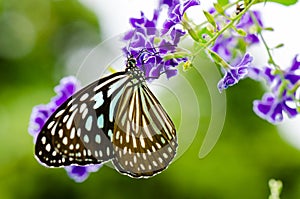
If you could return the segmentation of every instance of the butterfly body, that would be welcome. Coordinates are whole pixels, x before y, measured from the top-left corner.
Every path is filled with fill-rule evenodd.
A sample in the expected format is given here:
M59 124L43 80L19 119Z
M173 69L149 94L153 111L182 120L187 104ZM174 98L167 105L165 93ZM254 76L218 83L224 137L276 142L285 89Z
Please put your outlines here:
M100 164L108 161L112 161L116 169L121 173L137 178L153 176L166 168L175 156L177 147L177 140L175 127L172 121L146 84L144 73L137 67L135 58L128 58L125 71L118 72L98 80L85 87L76 93L65 102L56 110L43 127L37 138L35 152L37 159L47 166L54 167L58 167L72 165L79 165Z

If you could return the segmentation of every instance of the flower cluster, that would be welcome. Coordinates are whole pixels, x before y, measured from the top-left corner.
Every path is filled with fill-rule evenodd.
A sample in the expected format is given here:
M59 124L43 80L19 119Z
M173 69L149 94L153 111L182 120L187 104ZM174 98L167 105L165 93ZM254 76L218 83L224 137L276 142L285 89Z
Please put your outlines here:
M247 48L252 45L259 43L259 39L257 35L258 26L263 28L263 25L261 17L261 13L258 11L252 11L252 13L246 13L242 16L240 20L236 26L236 29L242 29L246 34L246 36L242 36L238 34L233 30L227 31L219 37L216 40L214 45L211 49L215 52L219 54L222 58L228 62L235 63L241 58L241 53L244 53ZM223 16L221 19L217 20L218 28L222 27L225 20ZM212 13L215 11L211 11Z
M80 88L78 80L75 77L71 76L70 77L66 77L61 80L59 85L55 87L55 91L57 95L51 99L49 103L45 105L38 105L33 108L30 118L30 121L28 130L30 134L34 137L34 144L36 141L36 139L42 128L48 119L55 111L58 107L62 104ZM93 165L91 166L69 166L65 168L69 176L77 182L81 182L85 180L88 176L90 172L94 172L98 170L102 165Z
M232 29L227 29L224 33L219 35L211 48L210 54L214 54L212 58L214 62L221 66L222 72L224 73L224 77L219 81L218 86L219 91L221 92L231 86L236 84L248 74L248 68L253 60L253 57L248 53L246 53L247 48L252 45L259 43L259 39L257 35L257 31L264 26L261 19L261 15L259 11L253 11L251 12L246 12ZM225 13L218 15L215 9L210 9L209 13L215 16L216 27L219 31L230 23L230 16L225 17ZM202 37L206 37L210 38L214 36L212 35L208 36L209 32L203 31ZM242 56L245 52L246 54Z
M177 52L176 46L177 47L181 37L186 33L174 26L181 23L182 18L186 10L190 7L201 4L196 0L189 0L181 4L178 0L172 1L161 0L159 6L154 12L152 20L146 18L143 12L141 12L141 18L130 18L130 24L135 29L128 32L124 35L123 40L129 44L122 50L128 55L129 54L137 57L137 65L144 73L146 78L150 79L153 78L158 78L161 74L165 73L168 79L169 78L176 75L177 71L176 66L181 63L187 61L187 57L177 57L165 58L170 54ZM168 17L163 24L162 28L158 27L158 19L165 4L168 8Z
M297 58L299 56L295 56L292 63L290 67L283 71L278 69L267 67L262 68L250 67L248 76L253 79L258 80L265 80L267 84L270 89L270 92L266 93L261 100L255 100L253 104L253 109L256 114L262 118L270 122L275 124L282 121L284 117L284 113L291 118L296 116L298 112L297 107L297 97L296 92L299 85L300 75L300 63Z

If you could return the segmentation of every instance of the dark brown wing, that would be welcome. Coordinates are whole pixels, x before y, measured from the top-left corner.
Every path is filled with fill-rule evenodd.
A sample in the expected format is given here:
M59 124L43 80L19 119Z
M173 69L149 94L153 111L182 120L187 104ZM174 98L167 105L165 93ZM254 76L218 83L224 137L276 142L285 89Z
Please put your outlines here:
M148 177L155 175L165 169L170 163L176 154L177 144L176 132L175 127L172 121L157 99L149 89L144 82L126 87L123 94L122 94L118 108L116 112L113 139L113 146L115 153L115 157L113 160L113 164L120 173L128 175L135 178Z

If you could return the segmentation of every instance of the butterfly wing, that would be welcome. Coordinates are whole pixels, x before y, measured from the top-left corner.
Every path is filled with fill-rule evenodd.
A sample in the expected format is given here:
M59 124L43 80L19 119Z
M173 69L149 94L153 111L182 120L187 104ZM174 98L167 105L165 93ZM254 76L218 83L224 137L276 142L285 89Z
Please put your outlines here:
M114 128L114 113L119 101L120 97L123 92L124 85L126 85L129 78L125 72L118 72L94 82L76 93L60 106L52 115L45 124L42 129L37 138L35 148L36 158L46 165L56 167L65 166L73 164L81 165L102 163L111 159L114 157L112 142L112 136Z
M126 87L121 97L118 108L116 112L113 139L113 146L115 153L115 157L113 160L113 164L119 172L136 178L147 177L154 175L165 169L170 163L176 154L177 142L175 126L170 118L159 102L144 82Z

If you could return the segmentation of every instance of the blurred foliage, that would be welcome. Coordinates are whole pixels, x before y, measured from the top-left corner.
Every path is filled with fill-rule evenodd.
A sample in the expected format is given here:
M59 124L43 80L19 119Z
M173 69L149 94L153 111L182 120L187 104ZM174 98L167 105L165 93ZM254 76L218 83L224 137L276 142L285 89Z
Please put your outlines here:
M281 4L287 6L293 5L297 3L299 1L297 0L258 0L258 2L262 2L266 3L269 2L273 2Z
M24 1L12 0L2 0L0 8L0 65L1 69L0 78L0 82L1 86L6 86L22 84L33 84L37 82L41 84L49 82L57 82L63 72L63 65L68 56L74 49L97 44L100 40L98 22L96 16L86 9L77 1L50 1L28 0Z
M65 61L74 49L98 43L100 38L98 24L97 17L76 1L2 0L0 6L0 65L1 69L0 78L0 124L0 198L5 199L76 198L146 198L190 198L213 199L240 199L267 198L269 194L268 183L270 178L281 179L283 184L282 198L300 198L300 152L286 143L278 134L275 126L269 124L257 117L252 111L252 101L262 96L263 91L258 83L249 80L245 80L227 91L228 101L226 123L220 139L211 153L203 159L198 159L198 153L209 122L209 95L201 78L192 69L184 74L192 84L198 96L201 108L204 112L200 119L199 132L191 146L184 155L170 165L167 170L152 178L136 180L119 174L114 170L105 166L96 173L92 174L86 182L78 185L69 179L64 169L49 169L42 166L34 159L32 138L27 132L29 117L33 106L42 102L47 103L53 94L53 87L63 75ZM202 67L214 67L205 62ZM172 116L177 123L180 116Z

